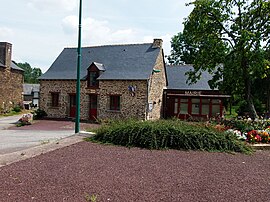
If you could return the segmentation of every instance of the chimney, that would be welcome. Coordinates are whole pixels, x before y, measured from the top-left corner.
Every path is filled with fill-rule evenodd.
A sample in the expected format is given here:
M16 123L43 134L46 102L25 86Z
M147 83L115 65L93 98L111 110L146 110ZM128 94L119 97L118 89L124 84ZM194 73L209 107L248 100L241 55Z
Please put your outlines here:
M12 44L5 42L0 42L0 64L1 62L4 66L5 67L9 67L11 66L11 62L12 48Z
M154 39L153 43L152 48L162 48L162 46L163 40L161 39Z

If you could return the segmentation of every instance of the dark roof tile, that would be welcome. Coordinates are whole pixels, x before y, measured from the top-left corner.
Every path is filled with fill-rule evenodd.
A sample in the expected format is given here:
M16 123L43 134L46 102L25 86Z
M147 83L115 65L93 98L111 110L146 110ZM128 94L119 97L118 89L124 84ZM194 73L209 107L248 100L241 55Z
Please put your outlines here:
M208 82L208 81L212 79L212 76L207 72L206 71L202 72L201 79L196 82L196 83L189 85L188 81L188 75L185 75L185 73L191 70L193 70L193 66L191 65L173 65L171 66L167 66L166 69L167 73L168 83L167 89L171 89L188 90L212 90L209 85Z
M11 64L11 68L15 70L24 71L23 69L17 66L15 62L12 61Z
M104 46L90 47L86 47L82 48L81 75L81 79L85 78L87 72L87 68L94 62L103 64L106 69L106 71L100 75L99 80L145 80L149 78L151 74L161 48L153 49L152 47L152 43L148 43L146 44L115 45ZM65 48L57 58L46 73L41 76L40 79L76 79L77 65L77 48Z

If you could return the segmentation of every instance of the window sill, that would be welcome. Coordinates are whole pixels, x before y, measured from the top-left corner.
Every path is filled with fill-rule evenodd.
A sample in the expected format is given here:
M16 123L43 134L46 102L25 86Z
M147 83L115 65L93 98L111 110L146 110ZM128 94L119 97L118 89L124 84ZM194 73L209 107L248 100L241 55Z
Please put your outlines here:
M85 88L88 89L99 89L99 87L97 85L96 87L94 86L90 87L92 86L89 86Z

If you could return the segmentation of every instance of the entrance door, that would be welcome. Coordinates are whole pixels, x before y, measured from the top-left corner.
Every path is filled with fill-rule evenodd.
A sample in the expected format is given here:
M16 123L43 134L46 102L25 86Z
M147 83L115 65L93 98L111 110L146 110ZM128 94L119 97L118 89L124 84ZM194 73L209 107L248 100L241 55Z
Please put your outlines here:
M76 95L70 95L70 117L75 117L76 115Z
M97 116L97 95L93 94L89 95L90 97L90 103L89 118L91 120L96 120Z

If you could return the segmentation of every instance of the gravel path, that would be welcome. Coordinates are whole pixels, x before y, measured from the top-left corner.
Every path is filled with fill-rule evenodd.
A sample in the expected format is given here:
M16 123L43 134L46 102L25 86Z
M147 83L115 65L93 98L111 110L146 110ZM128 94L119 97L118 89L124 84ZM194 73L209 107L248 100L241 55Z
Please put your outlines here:
M165 201L190 201L194 202L229 201L270 201L270 151L259 151L250 156L239 154L234 155L221 153L189 152L169 150L165 151L152 151L134 148L130 149L122 147L108 146L85 142L81 142L55 151L0 168L0 200L5 202L24 201L66 201L75 202L86 201L85 197L97 194L97 201L114 201L118 202L133 201L150 202Z
M67 121L47 120L35 120L33 124L32 125L28 125L21 127L13 126L8 128L8 130L29 130L33 131L40 130L48 131L67 130L74 130L75 128L75 123L71 121ZM89 128L93 128L92 129L100 127L101 126L97 124L87 123L80 123L80 130L85 130Z

